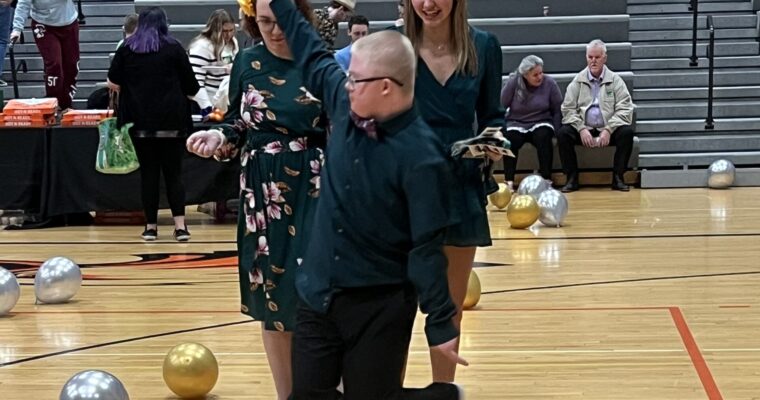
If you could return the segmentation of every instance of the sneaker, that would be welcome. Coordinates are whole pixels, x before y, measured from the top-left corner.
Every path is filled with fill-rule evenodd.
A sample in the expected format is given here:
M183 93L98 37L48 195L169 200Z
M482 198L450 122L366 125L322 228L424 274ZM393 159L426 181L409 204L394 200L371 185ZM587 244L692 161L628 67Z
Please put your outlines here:
M174 232L174 236L175 240L181 242L187 241L192 237L186 227L183 229L175 229Z
M155 229L147 229L147 227L141 235L141 238L146 241L155 241L157 238L157 230Z
M0 87L7 87L8 85L9 84L5 81L1 79L0 80Z

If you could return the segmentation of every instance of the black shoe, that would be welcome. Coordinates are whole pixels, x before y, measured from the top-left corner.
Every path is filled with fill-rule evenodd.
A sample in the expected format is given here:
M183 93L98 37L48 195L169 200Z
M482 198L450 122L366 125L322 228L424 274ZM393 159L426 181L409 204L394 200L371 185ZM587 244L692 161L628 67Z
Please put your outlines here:
M561 192L566 193L573 192L579 190L579 186L577 176L572 176L574 177L569 177L566 184L562 187L560 188Z
M174 232L174 237L176 241L183 242L187 241L192 237L186 227L183 229L175 229Z
M622 191L626 192L630 190L629 186L625 184L623 178L615 174L613 176L613 181L611 187L612 190Z
M141 238L146 241L155 241L157 238L157 230L155 229L149 229L147 227L141 235Z

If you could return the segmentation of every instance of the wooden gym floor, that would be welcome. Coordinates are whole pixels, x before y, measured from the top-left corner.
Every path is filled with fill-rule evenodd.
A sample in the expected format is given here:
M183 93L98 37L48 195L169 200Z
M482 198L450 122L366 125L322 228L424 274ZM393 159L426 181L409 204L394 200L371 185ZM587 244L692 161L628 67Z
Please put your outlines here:
M471 399L757 399L760 394L760 302L757 295L760 288L760 188L651 190L622 193L592 187L569 195L570 212L564 228L509 229L504 210L491 211L493 247L478 250L476 261L484 292L478 306L464 315L462 353L472 364L457 375ZM180 342L197 341L212 349L220 362L220 378L210 399L275 399L273 388L261 343L258 324L239 314L238 291L234 252L234 225L213 225L207 216L191 212L189 218L193 239L183 245L170 241L169 218L163 213L162 240L147 244L139 240L140 227L82 227L0 232L0 265L17 270L22 286L22 297L10 316L0 318L0 397L4 400L55 400L66 379L82 369L104 369L123 381L133 400L174 398L162 380L161 365L166 351ZM43 259L59 255L71 258L83 267L84 285L72 303L60 305L34 305L32 273ZM431 379L420 317L415 329L406 385L423 386Z

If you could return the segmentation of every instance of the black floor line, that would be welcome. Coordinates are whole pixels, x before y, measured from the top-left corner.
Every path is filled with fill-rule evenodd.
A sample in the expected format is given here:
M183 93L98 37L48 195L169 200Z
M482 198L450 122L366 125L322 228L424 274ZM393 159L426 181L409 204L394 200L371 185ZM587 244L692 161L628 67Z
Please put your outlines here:
M485 292L481 295L527 291L544 290L551 289L575 287L590 286L597 286L609 284L614 284L651 281L687 279L711 277L728 276L753 275L760 274L760 271L751 271L747 272L735 272L727 273L705 274L693 275L673 276L646 278L607 281L580 283L557 285L535 287L508 289Z
M114 341L95 344L56 352L37 355L3 363L0 363L0 368L23 363L82 351L114 345L138 341L141 340L167 336L184 333L213 329L223 327L245 324L255 322L253 319L249 320L220 324L174 331L131 338Z

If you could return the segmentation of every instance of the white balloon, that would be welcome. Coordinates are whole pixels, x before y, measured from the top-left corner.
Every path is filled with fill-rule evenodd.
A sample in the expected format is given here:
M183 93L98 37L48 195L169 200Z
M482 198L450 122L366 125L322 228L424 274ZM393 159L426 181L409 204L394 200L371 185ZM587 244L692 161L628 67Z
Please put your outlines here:
M722 189L730 187L734 183L735 177L735 167L732 162L724 159L720 159L713 162L708 169L708 187L718 189Z
M539 221L545 225L548 226L560 227L562 224L568 212L568 202L564 194L557 190L553 189L549 189L541 193L538 200L538 205L540 210L539 217Z
M63 387L59 396L59 400L83 400L87 399L108 400L129 400L129 396L123 384L114 376L108 372L97 370L86 370L78 373L69 379Z
M0 316L7 314L16 304L20 296L20 287L15 275L4 268L0 267Z
M44 262L36 273L35 280L35 293L36 297L40 302L53 304L67 302L77 293L81 286L82 282L82 275L79 266L70 259L63 257L54 257Z
M521 181L518 187L517 193L521 195L530 195L537 199L538 199L539 195L546 190L551 189L551 185L544 179L538 175L530 175Z

